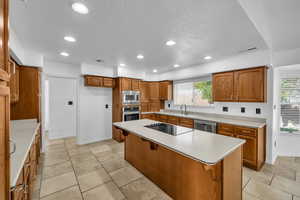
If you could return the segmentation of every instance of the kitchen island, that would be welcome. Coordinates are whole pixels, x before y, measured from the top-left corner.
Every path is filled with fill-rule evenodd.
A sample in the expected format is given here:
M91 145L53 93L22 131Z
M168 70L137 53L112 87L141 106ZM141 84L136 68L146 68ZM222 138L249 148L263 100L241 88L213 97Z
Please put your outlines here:
M125 159L174 199L181 200L242 200L242 147L244 140L213 134L197 130L192 130L183 134L175 136L145 127L158 122L145 119L125 122L117 122L113 125L120 129L125 137Z

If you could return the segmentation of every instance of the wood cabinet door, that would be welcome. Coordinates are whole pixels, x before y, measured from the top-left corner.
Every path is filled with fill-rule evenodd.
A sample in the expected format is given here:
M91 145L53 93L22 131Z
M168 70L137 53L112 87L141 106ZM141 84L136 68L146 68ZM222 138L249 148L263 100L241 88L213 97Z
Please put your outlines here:
M120 79L121 83L121 89L122 91L131 90L131 79L127 78L122 78Z
M103 85L103 78L94 76L86 76L85 79L85 84L86 86L99 87Z
M141 112L149 112L149 108L148 103L141 103Z
M134 79L132 79L131 82L131 90L138 91L140 90L140 80Z
M257 158L257 141L255 137L248 136L244 135L237 135L237 137L242 139L246 140L246 142L243 146L243 161L245 164L249 164L253 166L256 166Z
M213 77L213 101L217 101L224 102L230 101L229 102L234 100L234 73L232 72L225 72L223 73L214 74Z
M141 103L146 102L150 101L149 100L149 86L147 82L141 81L140 84L140 99Z
M265 102L266 98L266 72L267 68L266 67L262 67L260 68L248 69L235 72L234 71L235 81L235 89L236 97L237 101L242 102Z
M172 82L170 81L163 81L159 82L159 92L160 100L172 100L172 94L173 96L172 92L173 90L172 86Z
M1 42L0 49L0 200L9 200L10 196L10 162L9 133L10 99L10 90L8 85L9 77L9 65L8 36L8 0L0 0L0 44Z
M9 81L10 91L11 103L16 103L19 99L19 69L16 63L12 60L10 60L10 83Z
M149 105L148 109L149 107L149 112L159 112L160 110L160 102L151 102L147 105Z
M150 100L158 101L160 100L159 95L159 82L151 82L147 83L149 84L149 96Z
M104 77L103 80L103 87L107 87L112 88L114 87L114 80L115 79L111 78Z

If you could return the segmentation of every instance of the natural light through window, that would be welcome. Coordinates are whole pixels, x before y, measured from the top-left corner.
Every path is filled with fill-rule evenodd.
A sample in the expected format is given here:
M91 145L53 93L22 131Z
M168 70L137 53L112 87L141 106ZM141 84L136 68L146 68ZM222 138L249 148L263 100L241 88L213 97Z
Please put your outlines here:
M297 77L293 76L295 77L283 78L281 80L281 120L280 124L281 132L286 133L293 133L300 134L300 75Z
M194 81L190 81L175 83L174 86L174 101L175 105L182 105L184 104L192 106L210 106L212 103L212 85L211 80L196 80Z

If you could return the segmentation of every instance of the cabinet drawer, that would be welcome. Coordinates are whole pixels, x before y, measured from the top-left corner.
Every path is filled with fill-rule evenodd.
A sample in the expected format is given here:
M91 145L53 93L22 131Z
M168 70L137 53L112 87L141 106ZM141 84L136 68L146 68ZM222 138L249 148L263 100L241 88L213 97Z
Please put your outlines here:
M178 125L179 121L178 117L173 116L169 116L168 119L168 123L169 123L173 124Z
M103 87L109 87L113 88L114 86L114 80L111 78L103 78Z
M193 119L183 118L179 118L179 125L182 126L190 128L194 128L194 120Z
M161 119L168 120L168 116L166 115L159 115L160 120Z
M218 123L217 129L218 133L221 132L219 133L224 133L233 134L234 132L234 126L229 124L226 124Z
M238 135L246 135L256 137L257 135L257 130L253 128L241 127L236 127L235 130L235 134Z

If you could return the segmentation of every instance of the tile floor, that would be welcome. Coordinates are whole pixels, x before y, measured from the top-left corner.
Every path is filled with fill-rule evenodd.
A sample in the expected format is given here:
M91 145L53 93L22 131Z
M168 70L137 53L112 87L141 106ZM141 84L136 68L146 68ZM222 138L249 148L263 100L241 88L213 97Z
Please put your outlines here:
M46 152L41 156L41 162L39 172L34 190L34 200L138 200L168 200L172 199L123 159L123 145L111 140L104 141L87 145L76 145L75 138L62 139L49 141ZM268 165L267 163L259 173L244 167L243 182L243 200L300 200L300 158L288 157L279 157L274 165Z

